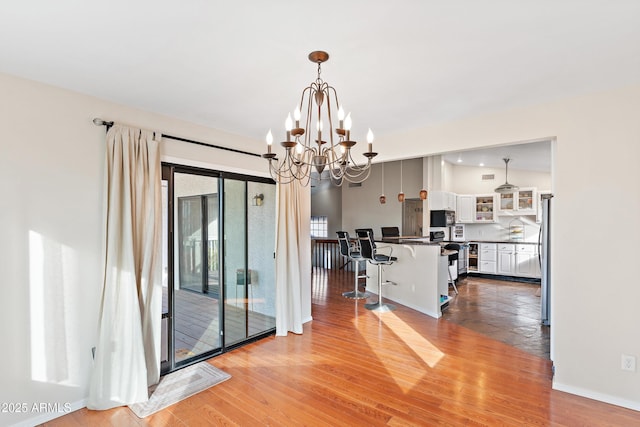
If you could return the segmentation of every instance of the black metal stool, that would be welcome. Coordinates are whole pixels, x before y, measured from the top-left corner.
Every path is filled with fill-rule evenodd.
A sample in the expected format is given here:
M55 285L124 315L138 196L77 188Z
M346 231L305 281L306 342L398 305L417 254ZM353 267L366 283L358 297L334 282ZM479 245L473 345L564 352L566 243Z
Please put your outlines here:
M392 248L389 254L384 254L378 253L373 237L373 232L365 229L361 229L357 231L360 246L361 256L373 265L378 266L378 302L365 304L365 308L378 312L386 312L395 310L395 306L391 304L387 304L383 303L382 290L383 281L382 280L382 265L391 265L398 258L391 256ZM395 283L389 281L385 281L384 284L391 284L395 285Z
M359 264L363 257L362 257L358 246L351 244L350 238L348 232L342 231L337 231L338 239L340 247L340 253L342 255L355 263L355 282L354 291L344 292L341 296L352 299L362 299L367 298L371 295L367 292L360 292L358 289L359 279L366 278L366 270L364 275L359 275Z

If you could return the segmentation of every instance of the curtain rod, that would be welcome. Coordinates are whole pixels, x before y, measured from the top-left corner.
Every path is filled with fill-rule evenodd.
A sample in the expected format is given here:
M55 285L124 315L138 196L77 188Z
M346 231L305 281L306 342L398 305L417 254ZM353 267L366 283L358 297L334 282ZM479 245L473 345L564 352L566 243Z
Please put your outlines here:
M227 147L220 146L203 142L170 135L162 134L162 137L171 139L179 141L208 147L223 150L229 151L252 156L260 157L262 155ZM107 130L114 125L114 121L105 121L99 118L94 118L93 123L97 126L106 126Z

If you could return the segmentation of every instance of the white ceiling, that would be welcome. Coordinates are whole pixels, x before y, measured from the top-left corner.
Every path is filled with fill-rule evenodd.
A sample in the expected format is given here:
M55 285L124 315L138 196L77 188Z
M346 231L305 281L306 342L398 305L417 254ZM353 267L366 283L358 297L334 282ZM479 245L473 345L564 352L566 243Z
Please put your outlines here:
M470 166L474 167L478 166L494 168L505 168L504 158L509 158L509 169L517 169L551 173L551 141L547 140L522 144L508 145L467 151L447 153L443 155L444 160L455 165Z
M271 127L281 138L284 119L298 101L303 88L316 78L316 67L306 57L313 50L327 50L332 57L322 68L322 77L337 89L340 100L353 115L355 137L362 140L368 127L382 135L499 110L524 106L640 82L640 0L438 0L367 0L307 2L296 0L254 1L188 0L117 0L102 2L83 0L7 0L0 3L0 72L28 78L261 140Z

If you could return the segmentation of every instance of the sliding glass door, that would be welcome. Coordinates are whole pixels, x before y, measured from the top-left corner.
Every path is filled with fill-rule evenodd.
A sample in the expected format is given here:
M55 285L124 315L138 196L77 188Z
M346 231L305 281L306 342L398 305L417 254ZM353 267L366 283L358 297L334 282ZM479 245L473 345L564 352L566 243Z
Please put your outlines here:
M253 338L273 332L275 327L275 274L273 254L275 241L275 185L267 179L239 176L226 176L219 172L174 165L163 165L163 197L165 205L164 268L165 274L163 308L163 372L215 355Z
M224 189L225 281L225 345L232 346L275 327L275 263L274 256L275 234L275 186L270 184L224 179Z

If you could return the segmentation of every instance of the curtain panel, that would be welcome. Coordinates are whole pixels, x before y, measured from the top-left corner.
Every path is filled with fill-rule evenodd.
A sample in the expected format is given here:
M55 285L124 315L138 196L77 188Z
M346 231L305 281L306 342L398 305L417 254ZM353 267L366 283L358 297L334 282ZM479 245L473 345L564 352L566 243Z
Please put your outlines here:
M103 288L99 320L98 338L87 406L91 409L107 409L117 406L127 405L148 400L148 387L158 382L160 373L160 339L162 292L162 231L161 172L159 142L161 136L149 131L125 127L117 124L110 128L107 134L105 193L106 219Z
M276 336L285 336L290 332L302 334L305 312L303 302L311 287L310 252L310 232L309 228L310 208L310 189L302 186L299 181L295 180L287 184L278 184L277 190L278 199L276 241Z

